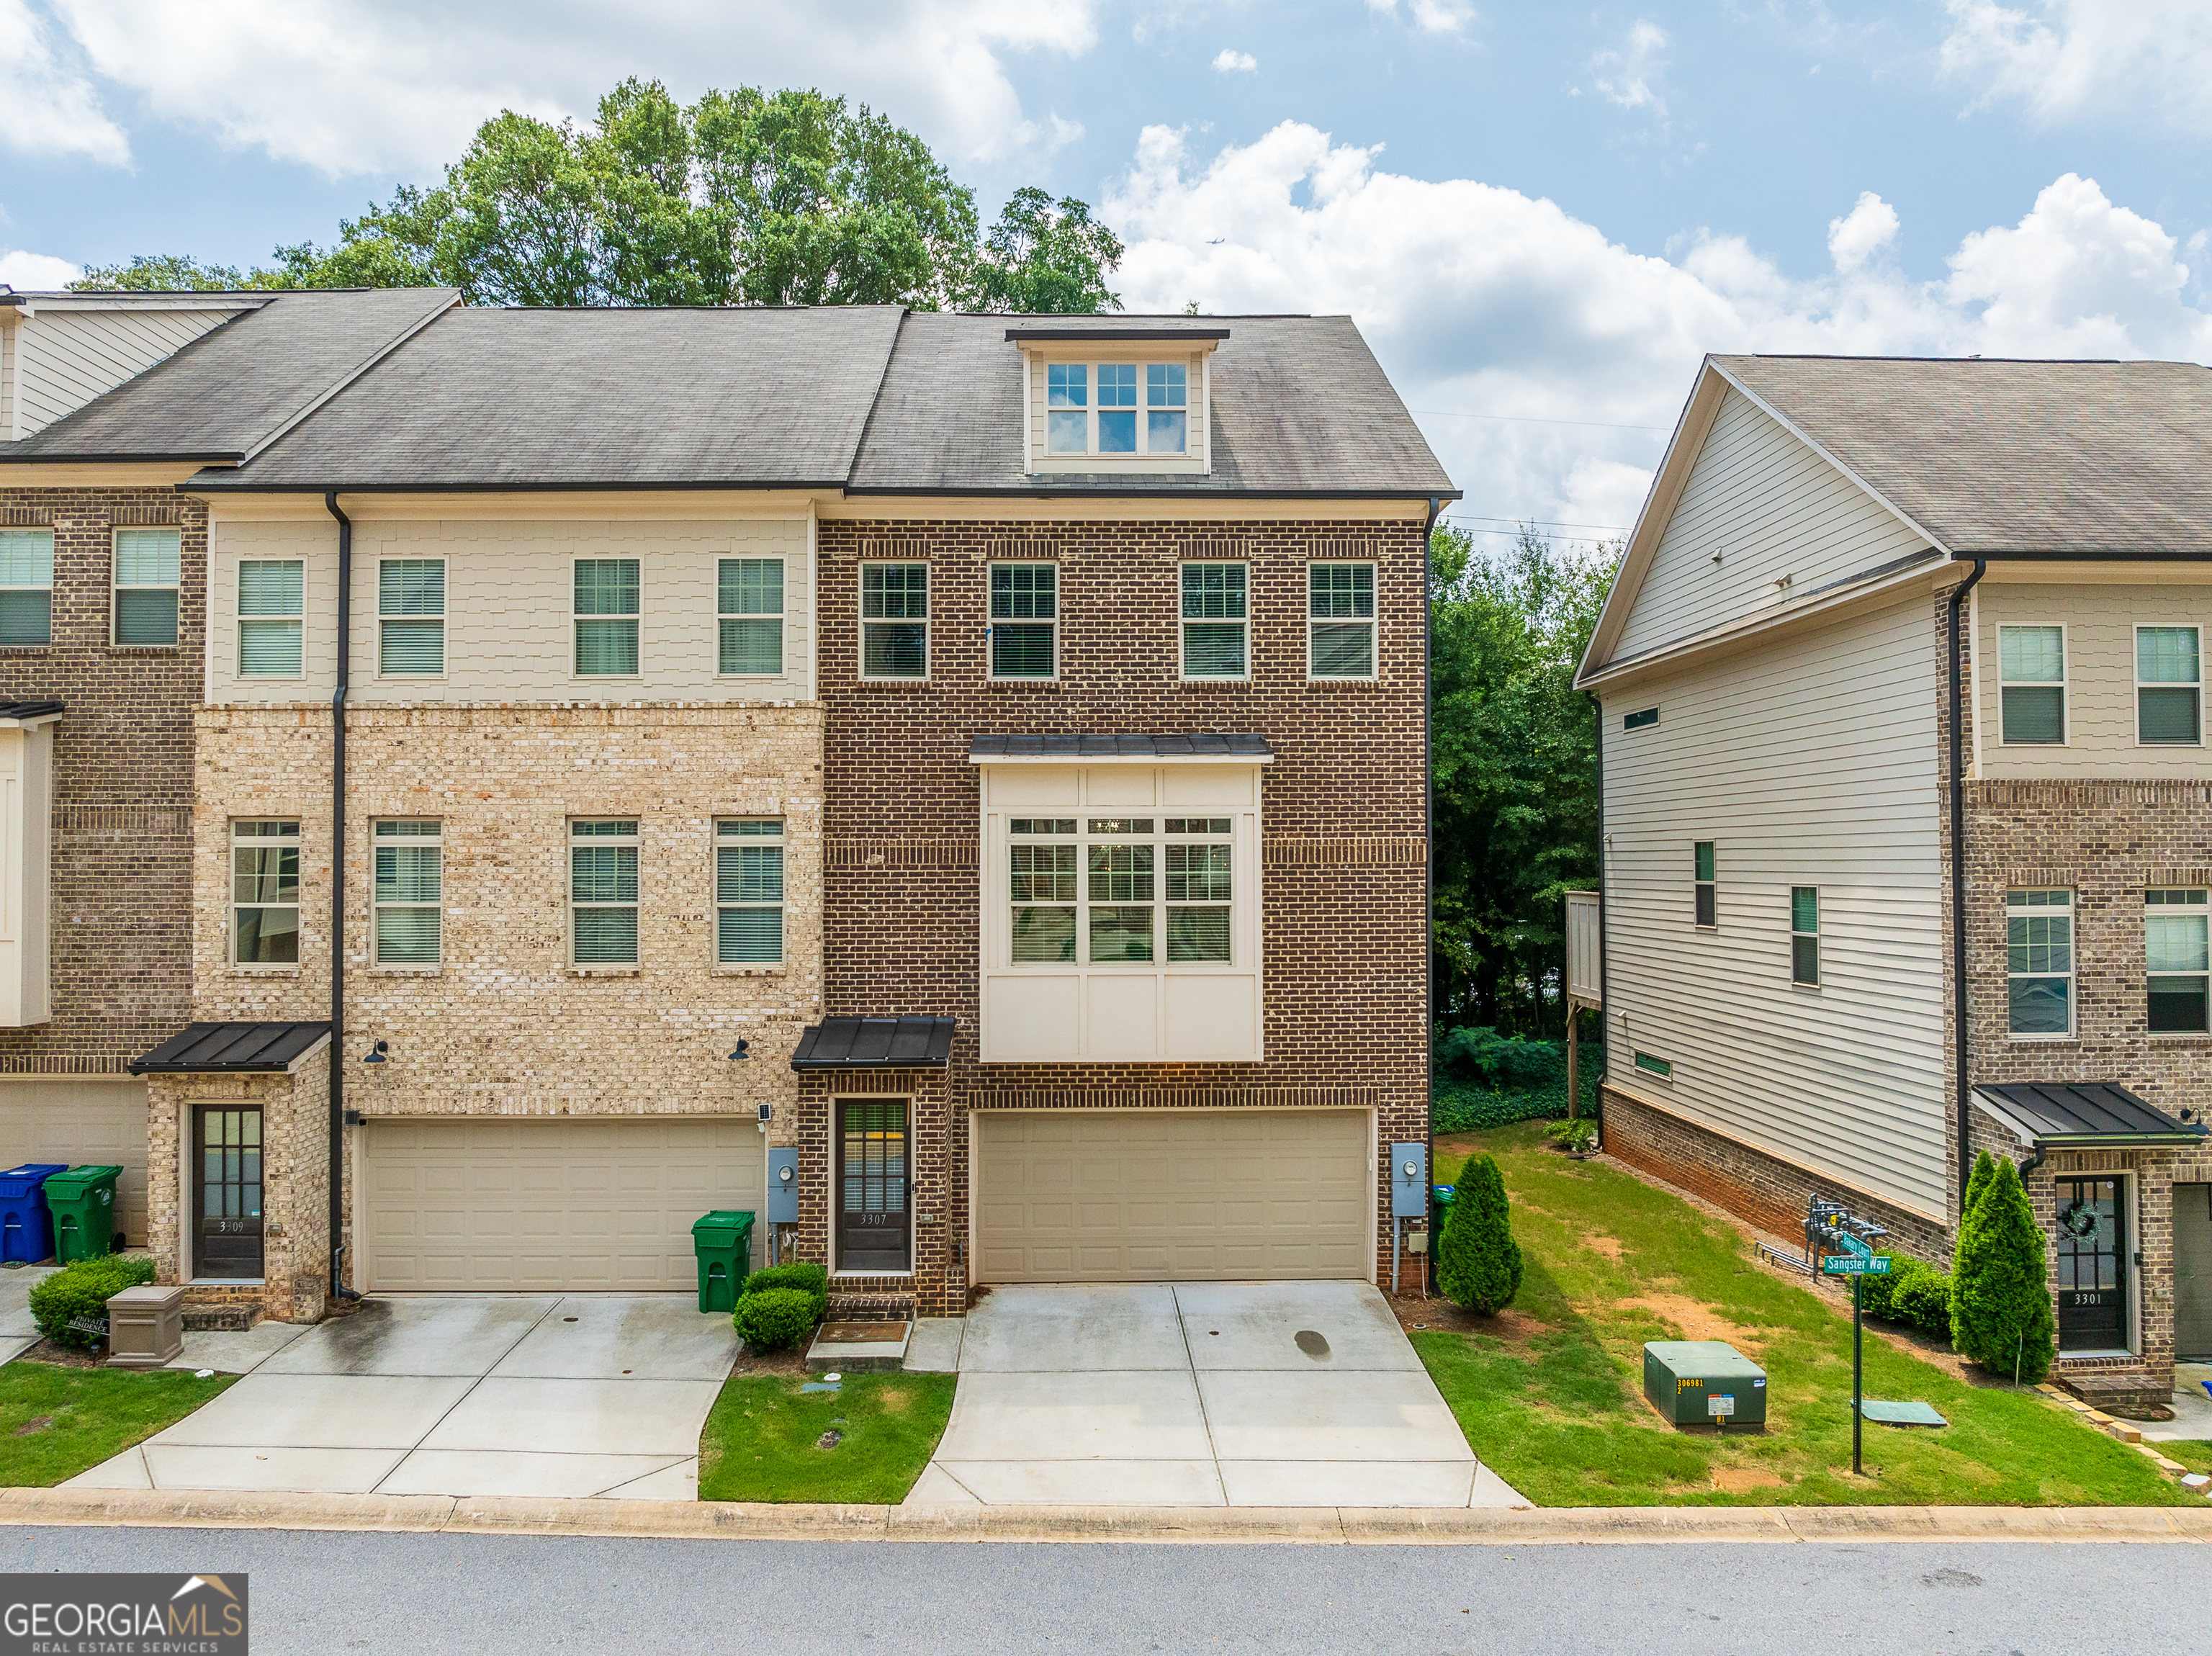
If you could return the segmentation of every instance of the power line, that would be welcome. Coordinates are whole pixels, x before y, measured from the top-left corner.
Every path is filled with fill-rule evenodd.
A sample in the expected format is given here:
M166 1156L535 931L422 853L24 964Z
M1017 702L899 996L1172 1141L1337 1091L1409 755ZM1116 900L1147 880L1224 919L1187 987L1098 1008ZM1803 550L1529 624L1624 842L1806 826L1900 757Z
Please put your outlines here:
M1493 516L1482 514L1444 513L1448 520L1456 522L1505 524L1532 526L1575 528L1615 533L1626 533L1629 525L1607 525L1559 520L1542 520L1528 518ZM1495 532L1517 532L1513 530Z
M1507 416L1468 411L1409 409L1413 414L1439 417L1467 418L1509 422L1540 423L1566 426L1651 432L1664 432L1671 430L1669 427L1529 416Z

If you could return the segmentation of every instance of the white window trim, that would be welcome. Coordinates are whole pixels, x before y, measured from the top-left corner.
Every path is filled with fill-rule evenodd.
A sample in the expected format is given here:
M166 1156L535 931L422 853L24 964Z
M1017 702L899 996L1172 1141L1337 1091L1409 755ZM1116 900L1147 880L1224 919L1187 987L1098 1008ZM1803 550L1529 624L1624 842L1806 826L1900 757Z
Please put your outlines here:
M1380 675L1380 636L1381 588L1379 564L1370 559L1310 559L1305 566L1306 677L1312 683L1353 683L1378 682ZM1318 617L1312 613L1312 570L1316 567L1364 567L1370 569L1374 613L1366 618ZM1316 627L1322 624L1365 624L1370 633L1370 672L1364 675L1316 675L1314 670L1314 640ZM1249 578L1248 574L1248 668L1249 664L1249 612L1250 609Z
M568 637L571 681L580 683L637 682L646 676L643 621L645 617L644 598L646 595L645 560L641 557L601 556L574 553L570 558L571 569L568 582L570 604ZM583 615L576 611L576 566L583 562L635 562L639 567L638 609L633 616ZM638 671L631 674L586 674L580 671L580 653L576 628L580 622L623 620L633 620L637 628L638 649Z
M2130 634L2131 671L2134 680L2133 707L2136 746L2155 750L2185 750L2192 745L2201 749L2205 744L2205 695L2203 649L2204 628L2198 623L2191 622L2136 622ZM2189 688L2179 682L2145 681L2141 678L2140 634L2147 630L2182 630L2196 632L2198 643L2197 715L2198 737L2195 743L2166 742L2148 743L2142 738L2141 728L2141 690L2146 688L2172 689Z
M643 966L644 929L642 920L645 875L642 853L642 819L613 816L572 816L567 820L560 862L567 931L565 955L568 972L584 974L635 975ZM574 896L574 851L606 846L630 847L638 852L638 895L632 902L590 903L579 905ZM577 961L574 952L576 938L575 917L578 908L631 908L637 917L635 956L629 962L585 962ZM586 824L630 821L635 829L629 836L594 836L579 839L576 829Z
M2080 947L2075 891L2069 887L2064 913L2069 921L2068 971L2063 974L2067 984L2068 1029L2062 1033L2021 1033L2010 1029L2010 984L2017 978L2047 980L2062 975L2050 973L2012 974L2009 966L2009 920L2014 912L2008 900L2012 891L2057 890L2061 888L2007 886L2004 894L2005 934L2001 943L2005 950L2007 1024L2006 1036L2008 1042L2024 1044L2045 1044L2069 1042L2078 1040L2079 1019L2078 998L2072 992L2079 981L2075 964ZM2059 912L2052 907L2023 910L2029 917L2039 913L2046 916Z
M434 683L445 682L450 664L450 632L447 624L451 604L451 573L449 561L443 557L379 556L377 560L376 591L377 620L374 677L379 681L402 683ZM446 567L441 586L445 594L439 616L386 616L382 613L382 569L386 562L434 562ZM420 622L435 619L439 622L441 670L437 674L393 674L384 671L384 628L388 621ZM572 634L571 645L573 667L574 639ZM571 595L574 603L572 570Z
M1819 990L1824 980L1824 962L1822 959L1820 919L1823 889L1817 884L1805 885L1793 884L1788 888L1789 922L1791 952L1790 961L1790 985L1793 989ZM1800 931L1796 925L1795 895L1802 889L1814 892L1815 903L1815 925L1812 932ZM1797 978L1796 969L1796 943L1800 937L1810 937L1814 943L1814 968L1813 977L1808 980Z
M10 531L45 535L47 542L46 558L49 576L43 585L9 584L0 585L0 590L10 591L45 591L48 597L48 640L43 643L27 643L0 646L0 650L33 650L52 648L53 642L52 596L54 590L54 564L56 550L56 535L51 525L4 525Z
M131 650L176 649L182 646L182 533L180 526L161 525L112 525L110 534L110 617L108 643L110 647ZM125 585L119 579L119 542L122 532L140 528L167 530L177 534L179 543L179 578L176 585ZM124 591L170 591L176 597L175 637L167 644L126 643L118 638L120 596Z
M988 682L1008 685L1058 683L1061 676L1061 616L1065 592L1064 566L1054 559L998 559L986 562L984 602L986 636L985 664ZM992 577L998 569L1019 567L1050 567L1054 572L1054 613L1049 623L1017 617L1006 618L1009 625L1028 626L1049 625L1051 631L1051 671L1047 675L1001 675L996 671L995 651L989 636L1000 623L992 612Z
M1047 470L1054 459L1079 459L1121 465L1150 460L1191 461L1200 458L1193 428L1199 423L1193 381L1204 384L1205 370L1192 373L1188 359L1194 353L1188 350L1141 358L1122 355L1080 360L1066 356L1046 357L1046 403L1042 458ZM1121 404L1109 411L1099 403L1100 367L1134 366L1138 374L1137 402L1127 409L1136 415L1137 447L1133 451L1104 452L1098 446L1099 414L1125 411ZM1148 369L1153 366L1183 367L1185 401L1179 410L1185 415L1184 446L1153 452L1149 447ZM1054 450L1051 443L1050 368L1056 367L1082 367L1086 374L1085 431L1087 447L1081 451ZM1164 407L1160 412L1179 411ZM1210 361L1210 351L1201 355Z
M756 975L784 972L788 968L790 952L790 840L788 819L765 814L749 815L740 813L718 816L714 819L709 871L714 923L710 942L711 964L718 973L726 975ZM775 903L747 902L724 904L720 896L720 855L724 847L772 846L784 853L781 868L784 896ZM782 917L780 954L776 961L725 961L720 956L720 918L725 910L775 908ZM776 835L723 836L721 829L725 823L775 821L780 826Z
M1182 559L1176 566L1176 579L1174 591L1178 647L1178 677L1181 682L1200 684L1228 684L1249 683L1253 680L1252 614L1254 601L1251 562L1243 560ZM1227 617L1209 622L1206 618L1188 618L1183 615L1183 571L1191 567L1224 567L1232 564L1244 571L1244 615L1236 622L1243 628L1243 671L1238 675L1194 676L1188 672L1187 653L1188 627L1192 624L1226 624Z
M1073 845L1077 850L1073 903L1014 903L1011 895L1011 854L994 906L998 914L995 952L1003 958L1005 972L1054 977L1073 972L1132 975L1200 974L1249 974L1253 967L1240 957L1239 940L1256 877L1247 865L1251 854L1239 832L1239 812L1226 807L1118 807L1056 805L1003 808L1006 827L1000 832L1006 849ZM1231 850L1231 899L1229 902L1172 903L1167 896L1166 850L1170 845L1227 845ZM1153 850L1153 898L1146 904L1094 901L1090 895L1089 851L1093 846L1146 846ZM1153 958L1148 961L1095 961L1090 957L1088 916L1093 907L1149 907L1153 912ZM1075 914L1075 956L1071 961L1017 961L1012 955L1013 911L1017 907L1071 907ZM1228 913L1230 957L1224 961L1174 961L1167 957L1169 909L1186 907L1224 908ZM1025 819L1054 820L1073 811L1077 828L1073 834L1014 834L1010 827L1018 810ZM1149 818L1156 825L1150 834L1094 834L1089 828L1092 818ZM1167 820L1213 820L1226 816L1231 825L1227 831L1170 834L1164 827Z
M260 909L291 907L295 910L295 937L304 944L304 934L300 926L305 913L305 858L301 856L299 883L294 904L240 904L236 897L237 850L290 846L297 854L302 850L301 835L258 838L241 841L237 832L240 822L290 822L296 828L304 828L300 819L281 816L233 817L227 825L226 834L224 925L226 966L229 973L267 976L297 976L304 961L244 961L237 958L240 930L236 920L242 907Z
M1717 895L1718 841L1692 841L1692 931L1716 932L1719 930ZM1696 900L1698 888L1709 885L1713 889L1714 897L1713 909L1715 919L1710 924L1697 920ZM1697 877L1696 848L1700 844L1713 846L1714 877L1709 881Z
M2203 917L2208 920L2208 931L2212 931L2212 902L2199 904L2160 904L2154 908L2146 901L2144 906L2146 960L2144 976L2146 1035L2150 1040L2203 1040L2212 1028L2196 1030L2151 1030L2148 1028L2149 992L2159 978L2182 978L2191 979L2212 977L2212 972L2153 972L2148 965L2148 928L2150 919L2159 915L2178 915ZM2190 887L2149 887L2148 890L2173 890L2202 889ZM2208 1024L2212 1024L2212 1016L2208 1016Z
M233 633L234 676L240 682L256 683L303 682L307 676L307 653L305 625L306 612L311 606L312 592L307 560L301 557L240 556L232 564ZM298 564L301 568L301 613L296 616L248 616L242 612L243 593L242 567L245 562ZM245 671L243 638L245 623L267 621L295 620L301 628L300 672L289 675L250 674Z
M858 676L863 682L900 685L928 684L933 673L933 617L938 592L935 562L927 558L872 558L860 561L854 597L858 620ZM871 624L912 624L913 617L869 617L866 612L866 572L871 568L903 567L918 565L926 570L925 613L921 621L923 629L923 672L918 676L873 675L867 672L867 629Z
M2033 749L2065 748L2070 745L2071 725L2070 635L2068 624L2061 621L1999 622L1996 631L1997 737L1999 746ZM2055 743L2012 742L2006 737L2004 726L2003 693L2008 687L2052 688L2054 683L2061 690L2061 740ZM2003 676L2002 632L2015 628L2046 628L2056 625L2061 634L2060 677L2057 681L2011 681Z
M727 681L755 682L780 680L791 676L789 601L790 561L784 554L754 555L733 552L716 552L714 573L714 627L715 677ZM725 620L761 620L775 619L780 623L779 670L772 673L733 673L722 670L720 664L720 623ZM779 590L782 596L781 606L776 611L726 613L720 610L720 566L725 562L775 562L780 567Z
M388 974L434 975L445 966L443 819L416 816L374 817L369 826L369 852L368 861L371 970ZM386 846L413 849L434 848L439 853L439 899L434 902L380 901L376 895L376 852ZM416 910L428 907L438 914L438 954L434 961L386 961L381 958L378 917L384 909ZM375 828L385 822L430 822L437 828L434 834L379 838Z

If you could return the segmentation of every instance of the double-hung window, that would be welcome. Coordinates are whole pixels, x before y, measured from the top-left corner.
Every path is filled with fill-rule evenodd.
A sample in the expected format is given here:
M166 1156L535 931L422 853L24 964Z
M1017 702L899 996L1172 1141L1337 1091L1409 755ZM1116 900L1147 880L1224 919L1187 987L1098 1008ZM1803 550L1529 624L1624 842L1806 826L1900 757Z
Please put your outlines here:
M928 672L929 567L927 563L883 563L861 566L862 677L871 679L925 679Z
M783 673L784 613L784 561L780 558L724 558L718 562L719 673L725 676L775 676Z
M2001 626L1998 630L2002 742L2006 744L2062 745L2066 742L2065 630L2063 626Z
M1230 817L1214 818L1168 818L1164 824L1168 839L1163 849L1167 954L1170 963L1225 963L1230 961L1233 860Z
M231 844L233 962L241 966L296 965L299 961L299 822L291 821L241 820L232 822Z
M2208 891L2202 889L2151 889L2146 892L2147 1028L2153 1033L2212 1033L2212 1004L2208 1004L2208 983L2212 981L2212 961L2208 953Z
M441 823L434 820L397 820L375 822L373 839L374 918L375 958L379 965L438 965L441 960L442 845Z
M784 957L784 824L780 818L742 818L719 822L716 828L717 962L730 965L780 964Z
M1008 866L1012 961L1103 965L1228 964L1232 960L1234 865L1231 817L1014 817L1009 823Z
M1376 676L1375 567L1370 563L1315 564L1309 567L1309 676L1314 678L1371 678Z
M1820 984L1819 889L1814 887L1792 887L1790 895L1791 972L1793 984L1816 986Z
M55 544L51 529L0 529L0 646L43 646L52 643L52 593Z
M173 646L178 640L180 532L174 528L128 528L115 530L113 549L112 643L120 646Z
M2073 1034L2073 949L2071 893L2064 889L2013 889L2007 893L2007 928L2008 1032L2016 1037L2066 1038Z
M1715 842L1693 842L1693 923L1697 927L1711 928L1717 927L1717 867Z
M2136 628L2137 741L2142 745L2201 745L2203 689L2199 629L2195 627L2142 626Z
M640 671L641 563L635 559L578 559L574 565L574 672L577 676L635 676Z
M1051 679L1056 676L1057 567L1050 563L992 565L990 568L990 672L995 679Z
M379 672L382 676L442 676L445 668L446 561L441 559L383 559L379 564Z
M570 825L569 859L572 964L580 967L636 965L638 959L639 875L639 823L635 820L577 820Z
M1076 818L1012 818L1009 853L1012 930L1011 959L1018 962L1067 962L1075 960L1079 854Z
M1052 455L1185 456L1189 452L1189 371L1187 362L1107 361L1096 363L1054 363L1046 366L1046 448Z
M1187 679L1242 679L1249 676L1248 641L1247 566L1242 563L1207 562L1181 565L1182 676Z
M304 561L300 560L242 560L238 566L239 673L241 677L297 678L303 676L303 644Z
M1086 956L1094 963L1148 963L1155 958L1155 868L1154 821L1142 818L1091 818L1085 847L1087 916Z
M1048 367L1048 451L1054 454L1087 454L1090 451L1089 369L1086 364L1052 364Z

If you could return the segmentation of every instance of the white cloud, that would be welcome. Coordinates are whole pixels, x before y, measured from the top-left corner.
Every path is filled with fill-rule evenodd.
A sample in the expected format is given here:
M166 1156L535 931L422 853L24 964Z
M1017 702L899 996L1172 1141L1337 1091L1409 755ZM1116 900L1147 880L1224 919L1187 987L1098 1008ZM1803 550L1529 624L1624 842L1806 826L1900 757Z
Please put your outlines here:
M1425 33L1447 34L1461 34L1475 15L1475 9L1469 0L1408 0L1407 9L1415 26ZM1367 0L1371 9L1395 17L1398 12L1399 0Z
M1632 24L1622 50L1599 52L1591 62L1596 89L1612 101L1626 108L1647 108L1663 119L1667 107L1652 84L1666 64L1658 55L1668 45L1668 36L1659 26L1645 19Z
M21 250L0 251L0 283L20 290L58 290L82 274L80 267L68 260Z
M1237 72L1255 72L1257 68L1257 61L1252 55L1225 47L1213 58L1212 66L1214 70L1224 74Z
M2212 130L2212 0L2025 0L2014 5L1994 0L1945 0L1951 23L1940 52L1945 75L1976 88L1974 106L2016 102L2045 123L2091 114L2131 115L2146 110L2193 130Z
M65 65L58 56L47 21L32 13L24 0L0 0L0 144L27 155L82 155L103 164L125 166L131 158L127 137L103 112L98 93L82 72Z
M479 122L505 107L550 118L589 116L597 96L625 75L665 78L678 95L692 97L708 85L823 86L865 101L921 132L951 160L967 162L1065 141L1073 124L1026 118L1003 60L1008 52L1084 53L1096 42L1095 0L1037 8L1012 0L853 0L831 10L746 1L671 0L649 10L565 0L484 0L463 10L436 0L330 0L312 8L284 0L46 0L97 76L139 97L154 116L335 176L395 172L424 177L459 154Z
M1334 143L1314 127L1287 121L1255 142L1200 161L1175 130L1146 128L1129 170L1106 195L1104 214L1130 245L1118 283L1131 312L1174 312L1194 296L1207 311L1351 313L1468 498L1462 512L1602 526L1630 524L1701 356L1707 351L2144 355L2212 360L2212 316L2189 305L2181 249L2160 227L2107 200L2095 183L2069 173L2045 188L2019 221L1966 237L1936 281L1913 281L1882 253L1899 234L1895 211L1870 192L1831 225L1832 270L1807 278L1790 276L1740 238L1702 233L1674 260L1632 252L1551 202L1469 179L1421 180L1382 170L1375 149ZM1644 432L1545 422L1592 422L1661 428Z

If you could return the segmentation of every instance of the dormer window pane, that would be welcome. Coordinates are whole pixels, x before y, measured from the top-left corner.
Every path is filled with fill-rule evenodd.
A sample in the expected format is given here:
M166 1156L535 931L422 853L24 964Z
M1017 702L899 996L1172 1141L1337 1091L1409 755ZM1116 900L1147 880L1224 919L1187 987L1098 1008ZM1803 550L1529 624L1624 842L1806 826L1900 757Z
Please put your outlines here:
M1109 363L1098 365L1098 446L1100 453L1136 453L1137 365L1131 363Z
M1052 453L1086 453L1089 450L1088 408L1088 366L1085 364L1053 364L1048 367L1048 446Z

